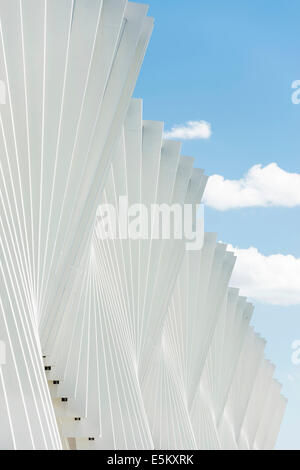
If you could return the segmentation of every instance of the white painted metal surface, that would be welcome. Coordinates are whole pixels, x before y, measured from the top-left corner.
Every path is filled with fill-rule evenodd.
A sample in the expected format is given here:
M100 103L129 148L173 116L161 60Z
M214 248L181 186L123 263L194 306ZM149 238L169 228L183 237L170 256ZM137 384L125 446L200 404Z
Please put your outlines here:
M114 142L119 134L152 29L152 20L146 17L148 6L129 3L125 0L41 0L11 1L1 0L0 5L0 75L5 83L7 94L6 104L1 106L0 150L1 154L0 201L1 224L0 228L1 252L0 290L1 294L0 332L7 345L7 364L2 372L17 448L56 449L62 447L43 369L42 355L50 352L53 339L49 334L60 323L64 310L64 299L91 235L94 217L111 159Z
M154 22L147 16L147 7L122 0L0 0L0 75L5 87L5 99L0 107L0 447L6 449L103 449L266 449L274 447L286 404L279 385L273 378L274 368L264 357L264 342L249 325L253 307L229 285L235 258L213 233L206 233L202 250L186 252L186 239L122 239L104 240L98 237L96 212L99 203L111 203L120 213L119 196L127 196L129 205L141 203L148 209L153 204L200 204L207 180L203 170L195 169L193 158L181 156L181 143L163 140L163 123L142 120L142 100L130 100Z

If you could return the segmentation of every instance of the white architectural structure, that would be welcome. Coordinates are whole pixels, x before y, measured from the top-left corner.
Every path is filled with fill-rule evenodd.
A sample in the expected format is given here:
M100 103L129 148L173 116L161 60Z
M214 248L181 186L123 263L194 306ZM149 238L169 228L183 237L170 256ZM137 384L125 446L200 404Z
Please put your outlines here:
M60 323L63 314L64 296L68 294L68 283L77 271L84 249L88 245L98 202L111 158L112 145L120 131L152 29L152 20L146 17L148 7L121 0L14 0L10 1L2 0L0 4L0 75L7 88L6 104L1 106L1 120L0 145L1 150L0 203L1 224L0 228L1 254L0 290L1 294L0 337L7 344L7 364L2 370L8 398L6 414L11 416L13 435L10 441L12 446L19 448L57 449L61 446L44 372L38 328L44 353L52 350L47 331Z
M130 100L154 22L147 16L147 7L121 0L0 0L0 76L6 85L6 102L0 108L0 254L0 449L262 449L274 447L285 407L279 384L273 380L273 366L263 357L264 342L249 325L253 307L234 289L228 287L235 258L213 234L205 234L203 248L197 251L186 251L186 239L103 239L99 235L96 213L98 204L109 203L120 213L120 197L127 196L129 205L142 203L147 210L153 204L178 205L191 204L195 213L204 191L207 179L202 170L193 168L193 159L181 156L180 143L163 140L163 123L142 120L142 101Z

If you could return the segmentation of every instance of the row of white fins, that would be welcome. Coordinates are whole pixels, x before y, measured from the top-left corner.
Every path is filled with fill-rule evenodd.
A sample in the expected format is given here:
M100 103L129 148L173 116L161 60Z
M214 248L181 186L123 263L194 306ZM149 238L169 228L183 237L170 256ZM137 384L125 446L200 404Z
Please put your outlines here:
M43 365L42 350L47 350L49 325L62 312L59 308L69 296L68 289L81 261L85 247L89 245L96 212L112 157L111 150L123 123L153 27L153 20L147 16L147 6L132 3L125 0L0 0L0 76L6 88L5 104L0 107L0 339L6 346L6 365L1 368L0 421L0 447L22 449L61 449L61 442Z
M226 245L217 242L215 234L206 233L202 250L186 252L184 240L102 240L95 229L91 247L73 285L73 291L56 332L52 352L44 362L52 367L47 379L60 382L51 386L63 437L76 439L76 448L111 449L258 449L274 447L285 407L285 399L280 395L281 386L273 378L274 368L264 357L265 341L258 336L249 325L253 308L237 290L228 287L235 260L234 255L226 250ZM116 146L115 154L102 200L118 209L119 197L127 194L129 203L138 200L147 207L151 204L196 204L200 201L207 181L202 171L193 168L193 159L180 156L180 144L164 140L162 123L142 121L142 102L132 99L121 137ZM61 402L62 397L68 398L67 402Z
M0 448L35 449L83 448L88 449L217 449L224 448L261 449L274 447L286 404L280 392L280 386L273 378L274 368L264 357L264 342L249 325L253 307L236 290L228 287L235 257L217 242L215 234L206 234L202 251L186 253L184 240L101 240L95 229L95 215L99 203L111 203L118 209L119 196L127 196L129 204L198 204L201 200L207 179L201 170L193 168L193 159L181 156L180 143L163 140L163 123L143 121L141 100L130 100L152 29L152 20L147 17L147 7L122 0L25 0L0 1L0 73L5 80L7 90L6 105L1 106L0 139L1 170L0 227Z

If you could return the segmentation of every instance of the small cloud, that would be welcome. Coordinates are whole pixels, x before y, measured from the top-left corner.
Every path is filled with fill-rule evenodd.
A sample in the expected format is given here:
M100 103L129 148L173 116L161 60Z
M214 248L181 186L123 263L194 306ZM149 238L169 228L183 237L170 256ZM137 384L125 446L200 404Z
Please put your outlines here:
M194 140L199 139L209 139L212 134L211 128L211 124L205 121L190 121L183 125L179 125L173 126L171 130L164 133L164 138L169 139Z
M300 260L291 255L275 254L268 256L261 254L256 248L252 247L245 249L234 248L229 245L229 250L233 251L237 255L237 259L231 282L234 287L240 288L241 294L264 303L284 306L300 304Z
M260 164L255 165L248 171L244 177L238 180L227 180L223 177L219 175L214 175L209 178L206 190L204 196L204 203L208 206L221 211L238 208L255 207L268 207L272 206L293 207L300 205L300 174L287 172L279 167L276 163L272 163L264 167Z

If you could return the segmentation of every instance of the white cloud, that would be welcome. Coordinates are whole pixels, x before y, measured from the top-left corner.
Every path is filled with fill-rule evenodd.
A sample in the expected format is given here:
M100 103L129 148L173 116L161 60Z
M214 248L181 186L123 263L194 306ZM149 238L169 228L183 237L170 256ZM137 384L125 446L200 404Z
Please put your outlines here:
M214 175L209 178L204 197L205 204L215 209L223 211L229 209L251 207L267 207L271 206L294 207L300 205L300 174L294 173L289 173L281 169L276 163L272 163L264 167L260 164L253 166L241 180L227 180L219 175Z
M164 138L169 139L195 140L196 139L208 139L212 136L211 126L209 122L203 121L190 121L183 125L179 125L173 126L171 130L164 133Z
M241 294L253 299L266 303L276 305L295 305L300 304L300 260L291 255L276 254L268 256L261 254L256 248L240 249L229 246L229 250L234 251L237 256L237 260L234 270L231 284L241 289Z

